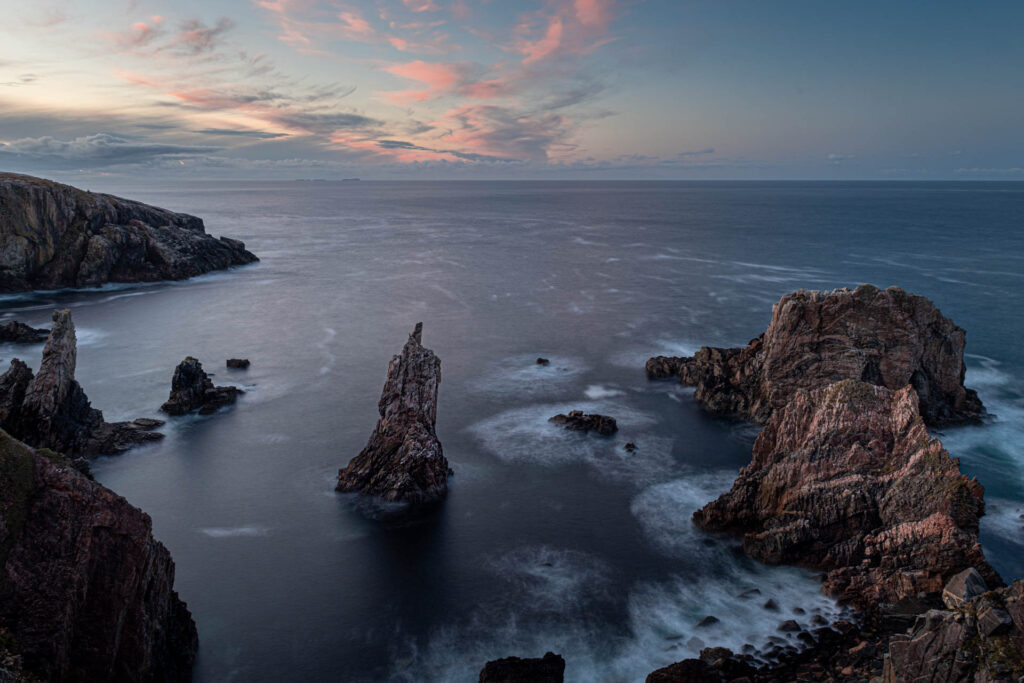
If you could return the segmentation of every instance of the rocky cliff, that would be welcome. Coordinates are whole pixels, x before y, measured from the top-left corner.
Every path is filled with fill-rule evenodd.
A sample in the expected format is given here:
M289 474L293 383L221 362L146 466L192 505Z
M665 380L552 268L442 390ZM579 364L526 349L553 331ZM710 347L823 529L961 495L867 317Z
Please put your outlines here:
M188 610L173 589L174 565L166 548L152 538L150 517L110 491L76 472L63 457L50 451L31 449L0 429L0 628L20 656L24 669L47 681L189 681L197 645L197 632Z
M745 347L728 349L704 347L690 358L654 357L646 363L649 377L679 377L683 383L696 386L695 399L713 413L742 417L764 425L774 410L786 405L797 390L819 388L844 379L855 379L896 390L911 384L920 400L920 412L927 424L937 426L977 421L984 410L975 392L963 387L965 332L946 317L927 299L893 287L883 290L864 284L854 290L842 289L826 292L802 290L786 295L774 305L768 330Z
M438 390L441 379L440 361L432 351L421 345L422 323L418 323L400 354L393 357L389 365L386 382L378 405L380 418L366 447L339 474L337 491L358 492L379 497L387 501L426 503L439 501L447 495L447 478L451 472L435 430Z
M253 262L258 258L245 250L243 242L223 237L218 239L206 234L202 219L111 196L83 191L73 187L37 178L12 174L0 174L0 292L96 286L108 282L140 282L183 279L210 271Z
M73 458L119 453L138 443L161 438L161 434L149 431L163 423L153 420L109 423L104 421L102 412L92 407L84 391L75 379L77 350L75 330L70 311L64 310L54 312L54 321L45 346L38 372L34 373L21 360L13 359L7 372L0 376L0 428L33 447L52 449Z
M939 441L930 437L918 410L918 397L910 386L894 391L856 380L846 380L815 391L796 390L785 407L775 411L755 443L752 462L741 470L731 490L695 513L694 522L705 529L742 532L745 551L763 562L796 564L826 571L825 591L862 607L894 602L923 593L937 594L954 574L974 566L991 586L1002 582L985 560L978 539L978 520L984 511L982 486L960 473L958 460L952 459Z

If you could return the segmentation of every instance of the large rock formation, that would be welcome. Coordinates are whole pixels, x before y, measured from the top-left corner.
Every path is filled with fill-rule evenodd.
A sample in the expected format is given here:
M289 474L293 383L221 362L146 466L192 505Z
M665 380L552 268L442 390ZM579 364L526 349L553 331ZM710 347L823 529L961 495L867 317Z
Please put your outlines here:
M195 410L204 415L213 413L220 408L234 403L238 395L244 393L241 389L231 386L215 386L197 359L189 356L176 367L172 380L172 386L168 401L161 406L161 410L172 415L184 415Z
M579 410L575 410L565 414L559 414L549 418L549 422L562 425L566 429L573 431L581 431L586 432L593 431L605 436L613 434L618 430L616 419L608 416L597 414L586 414Z
M150 518L119 496L75 471L62 456L50 451L31 449L0 429L0 629L16 649L26 670L42 679L56 681L189 681L197 645L197 631L187 608L173 589L174 564L166 548L152 537Z
M508 657L487 662L480 674L479 683L562 683L564 679L565 662L562 656L548 652L541 658L530 658Z
M223 237L216 239L206 233L202 219L107 195L93 193L42 179L12 174L0 174L0 292L96 286L108 282L139 282L189 278L209 271L254 262L258 257L245 250L243 242Z
M54 322L47 340L38 372L34 374L21 360L13 359L7 372L0 376L0 428L33 447L52 449L71 457L121 453L135 444L162 438L161 434L149 431L162 423L152 420L110 423L104 421L102 412L92 407L84 391L75 379L77 351L75 330L70 311L64 310L53 313Z
M819 388L843 379L856 379L893 389L913 385L920 402L920 412L928 424L937 426L977 421L984 410L975 392L963 387L965 331L943 316L930 300L893 287L883 290L864 284L854 290L840 289L829 292L801 290L787 295L774 305L768 330L745 347L728 349L704 347L691 358L655 357L646 362L649 377L679 377L684 384L696 386L695 399L713 413L743 417L764 425L775 410L786 405L797 390Z
M39 328L33 328L21 322L12 320L7 323L0 326L0 343L9 343L30 344L41 343L45 341L48 335L48 330Z
M846 380L815 391L796 390L785 407L775 411L755 443L752 462L741 470L731 490L693 514L695 523L706 529L742 532L744 549L752 556L767 563L789 563L825 570L825 590L862 607L897 601L921 593L938 593L952 575L973 566L991 586L1002 582L985 560L978 539L978 520L984 511L982 486L960 473L958 460L952 459L939 441L930 437L918 410L918 397L910 386L897 391L854 380Z
M447 492L447 479L451 472L435 431L438 389L441 380L440 361L433 352L421 345L422 323L418 323L401 353L391 360L379 405L380 418L365 448L339 474L337 491L358 492L379 497L385 500L418 503L436 502L444 498Z

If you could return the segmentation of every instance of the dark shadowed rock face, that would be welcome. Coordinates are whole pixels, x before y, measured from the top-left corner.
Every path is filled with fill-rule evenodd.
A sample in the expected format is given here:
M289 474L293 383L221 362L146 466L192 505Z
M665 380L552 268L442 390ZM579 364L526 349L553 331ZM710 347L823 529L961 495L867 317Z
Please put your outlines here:
M189 681L197 645L197 632L188 610L173 589L174 564L166 548L152 538L150 518L119 496L73 470L62 456L47 450L32 450L0 429L0 629L9 634L27 670L47 681Z
M344 492L359 492L395 502L428 503L442 500L447 494L447 479L451 472L435 431L438 390L441 379L440 361L432 351L421 345L422 323L418 323L401 353L391 360L379 405L380 418L365 448L339 474L337 490Z
M202 219L107 195L92 193L42 179L12 174L0 174L0 292L95 286L108 282L140 282L187 278L213 270L254 262L259 259L245 249L242 242L226 238L217 239L205 233Z
M487 662L480 674L479 683L562 683L564 679L565 661L560 655L548 652L541 658L529 658L509 657Z
M38 328L33 328L25 324L18 321L11 321L0 326L0 343L9 343L30 344L41 343L45 341L48 335L49 330Z
M70 311L55 311L53 318L54 322L45 346L38 372L34 374L22 361L14 359L6 373L0 377L0 428L33 447L51 449L72 457L92 457L103 454L117 454L138 443L162 438L161 434L149 431L161 423L154 421L106 423L101 411L92 408L84 391L75 379L76 359L76 335Z
M214 386L198 359L188 357L176 367L172 380L172 386L168 401L161 406L161 410L172 415L184 415L197 410L201 414L211 414L221 407L235 403L238 395L244 392L236 387L228 386Z
M233 369L247 369L251 364L249 360L247 359L231 358L226 360L226 367Z
M616 419L607 416L596 414L585 414L577 409L566 414L559 414L550 418L549 422L561 425L566 429L585 432L594 431L602 435L611 435L618 431Z
M985 560L977 538L979 517L984 513L983 487L960 473L959 465L928 432L918 411L918 400L912 387L894 391L856 380L846 380L812 392L797 389L787 406L775 412L755 443L752 462L741 470L731 490L695 513L694 522L705 529L743 532L745 551L766 563L787 563L817 568L826 571L825 591L864 608L925 593L938 593L954 574L974 566L991 586L1002 582Z
M743 417L764 424L775 410L785 405L796 390L819 388L843 379L856 379L896 390L912 384L920 401L920 412L928 424L937 426L977 421L984 410L976 393L963 387L965 332L943 315L929 300L894 287L883 290L863 284L854 290L842 289L826 292L802 290L786 295L773 307L771 322L766 332L743 348L724 349L704 347L691 358L654 357L645 366L650 377L679 377L683 383L696 386L695 399L713 413Z

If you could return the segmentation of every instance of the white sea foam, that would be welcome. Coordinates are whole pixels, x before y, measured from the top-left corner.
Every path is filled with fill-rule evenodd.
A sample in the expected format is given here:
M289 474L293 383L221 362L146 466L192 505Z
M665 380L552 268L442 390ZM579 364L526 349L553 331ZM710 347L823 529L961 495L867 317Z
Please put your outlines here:
M737 473L731 469L707 473L697 474L651 486L636 496L631 504L631 512L638 520L647 536L661 551L669 555L681 557L691 557L696 553L711 554L710 546L702 544L705 535L690 521L693 512L729 489Z
M203 528L198 531L203 534L213 538L248 537L261 537L269 534L269 528L264 526L240 526L238 527L215 527Z
M594 400L598 400L622 395L626 393L619 389L612 388L601 385L588 385L583 394L588 398Z
M516 593L511 599L528 609L563 613L584 608L588 603L608 597L611 569L607 563L592 555L578 551L542 545L520 547L488 560L489 568L507 584L502 589Z
M480 377L470 380L467 384L467 389L472 392L508 396L520 396L555 395L565 392L575 378L591 368L580 358L556 355L546 355L549 365L537 365L536 360L539 355L520 355L506 358L488 368Z
M647 360L655 356L689 357L693 355L700 349L700 345L686 341L658 338L641 345L637 344L618 352L609 359L612 364L618 367L643 369Z

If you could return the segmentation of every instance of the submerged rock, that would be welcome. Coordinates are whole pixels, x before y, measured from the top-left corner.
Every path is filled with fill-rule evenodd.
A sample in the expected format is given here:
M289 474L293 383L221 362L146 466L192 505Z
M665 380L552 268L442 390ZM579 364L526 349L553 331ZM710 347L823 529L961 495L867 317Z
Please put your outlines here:
M169 414L179 416L198 410L199 414L210 414L222 407L235 403L238 395L245 391L232 386L215 386L197 359L190 356L184 359L176 368L172 380L172 386L168 400L159 409Z
M563 426L567 429L575 431L594 431L602 435L610 435L618 431L616 419L607 416L596 414L584 414L581 410L570 411L568 415L560 414L548 419L549 421Z
M939 441L930 437L918 410L919 400L911 386L895 391L854 380L846 380L815 391L796 390L787 406L774 413L755 443L752 462L742 469L731 490L693 514L695 523L706 529L744 533L743 548L754 557L769 564L788 563L825 570L825 591L863 607L896 601L922 593L938 594L953 575L973 566L990 585L1000 585L1000 579L986 561L978 541L978 519L984 512L983 487L960 473L958 461L950 457Z
M217 239L207 234L201 219L113 196L89 192L43 179L13 174L0 174L0 250L0 292L96 286L109 282L143 282L184 279L210 271L258 261L257 257L246 250L242 242L224 237Z
M174 564L166 548L152 537L150 517L114 493L74 471L65 458L51 451L31 449L0 429L0 591L0 629L16 649L25 670L43 680L92 681L190 681L198 634L189 612L174 590Z
M47 329L37 328L33 328L21 322L12 320L5 324L0 326L0 343L8 343L31 344L41 343L45 341L49 332Z
M798 389L813 390L844 379L855 379L896 390L911 384L917 393L920 412L927 424L937 426L977 421L984 411L976 392L963 387L965 331L943 316L930 300L893 287L883 290L864 284L854 290L840 289L829 292L802 290L786 295L772 308L772 318L767 331L743 348L702 348L692 358L654 357L647 362L646 371L651 378L678 377L684 384L696 386L695 399L713 413L743 417L764 425L774 411L785 406Z
M249 360L245 359L232 358L226 360L226 367L234 369L247 369L251 364Z
M393 357L389 365L386 382L378 405L380 418L365 448L344 468L340 470L336 490L344 492L358 492L394 502L427 503L442 500L447 494L447 479L451 472L435 431L438 389L441 380L440 361L432 351L421 345L422 323L417 324L401 353Z
M64 310L55 313L38 372L34 374L21 360L13 359L7 372L0 377L0 428L33 447L52 449L73 458L118 454L136 444L162 438L162 434L149 431L163 423L158 421L106 423L102 412L92 407L84 391L75 379L77 355L75 330L70 311Z
M529 658L509 657L487 662L480 674L479 683L562 683L564 679L565 662L562 656L548 652L541 658Z
M547 366L550 364L550 360L546 358L540 357L539 356L536 360L536 365L541 366Z

